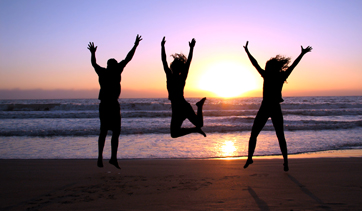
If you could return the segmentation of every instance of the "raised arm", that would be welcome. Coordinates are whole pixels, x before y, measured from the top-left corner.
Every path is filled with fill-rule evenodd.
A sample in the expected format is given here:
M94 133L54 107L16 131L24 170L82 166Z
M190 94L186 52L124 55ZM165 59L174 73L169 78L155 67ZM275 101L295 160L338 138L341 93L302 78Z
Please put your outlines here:
M189 67L192 60L194 47L196 42L194 38L190 41L192 42L189 42L190 49L187 61L186 63L187 67Z
M189 43L190 48L188 58L186 63L186 67L184 75L186 79L187 77L190 65L192 60L194 47L196 42L194 38Z
M292 64L286 71L286 78L288 78L288 77L296 66L300 61L305 54L309 52L311 52L312 48L313 47L308 46L308 47L304 49L301 45L301 52L300 54L295 60Z
M97 68L98 70L100 66L96 63L96 58L95 53L97 49L97 47L96 45L95 47L93 42L89 42L88 47L88 48L91 53L91 62L92 66L93 66L97 72Z
M142 39L142 37L137 34L135 42L133 47L129 52L124 60L120 62L124 62L124 65L126 65L133 57L136 49L139 44L139 43Z
M169 69L166 57L165 47L165 43L166 41L164 36L161 42L161 57L163 65L164 70L166 74L167 75L171 74L171 70Z
M248 41L247 41L245 46L243 46L249 58L249 59L254 67L255 67L260 74L261 75L263 76L264 72L264 71L259 65L255 58L251 55L248 49Z

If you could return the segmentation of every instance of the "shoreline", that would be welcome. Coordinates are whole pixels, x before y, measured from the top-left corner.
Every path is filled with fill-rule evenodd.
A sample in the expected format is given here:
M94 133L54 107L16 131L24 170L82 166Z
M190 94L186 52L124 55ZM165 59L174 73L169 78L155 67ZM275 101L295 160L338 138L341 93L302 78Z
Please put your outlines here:
M120 138L118 150L118 159L151 159L155 158L164 159L205 159L243 157L248 155L248 142L250 134L247 130L242 132L228 133L211 133L206 138L198 134L191 134L186 137L181 137L177 139L173 139L167 134L148 134L126 135ZM97 140L98 136L52 136L40 137L18 136L12 136L8 137L0 137L0 159L51 159L56 158L63 159L88 159L97 158L98 154L98 145ZM299 152L312 152L317 150L359 148L362 146L360 137L361 131L360 127L355 129L318 131L307 131L285 132L286 137L291 140L288 144L288 153L293 157L295 153L299 153L299 156L310 156L309 154ZM259 141L254 156L276 156L281 154L279 146L273 131L264 131L259 136ZM107 136L104 152L104 158L110 158L111 155L110 136Z
M308 152L292 154L288 154L288 159L297 159L332 158L362 158L362 149L344 149L342 150L328 150L312 152ZM243 160L247 159L247 156L241 156L239 157L222 157L200 158L118 158L119 161L124 160ZM94 160L97 158L30 158L26 159L20 158L0 158L0 160ZM258 155L254 155L252 159L282 159L282 155L268 155L262 156ZM104 161L108 160L108 158L104 158Z
M288 159L301 159L320 158L361 158L362 156L362 149L343 149L339 150L329 150L310 152L292 154L288 154ZM274 155L270 156L253 156L257 159L265 159L282 158L282 155Z

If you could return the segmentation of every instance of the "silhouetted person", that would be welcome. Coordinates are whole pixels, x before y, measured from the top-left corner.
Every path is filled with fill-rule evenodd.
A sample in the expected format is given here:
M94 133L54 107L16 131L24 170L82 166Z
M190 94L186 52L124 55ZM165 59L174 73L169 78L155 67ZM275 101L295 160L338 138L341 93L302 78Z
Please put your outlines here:
M196 115L191 105L185 100L184 95L184 89L189 69L193 54L193 50L196 42L194 38L189 44L190 48L189 54L187 59L183 54L177 54L171 55L174 59L169 68L166 58L165 46L165 38L164 36L161 43L162 49L161 53L163 65L164 70L166 74L168 95L169 94L168 98L171 102L172 114L170 130L172 138L176 138L182 136L192 133L200 133L206 137L206 135L201 129L203 126L203 120L202 109L206 98L201 99L200 101L196 103L197 108L197 113ZM197 127L191 128L181 128L183 122L186 118L190 120L190 122Z
M138 34L133 47L127 55L125 59L118 63L113 57L107 61L107 68L100 67L96 62L96 58L95 53L97 48L92 41L88 44L88 48L91 53L91 62L99 78L100 90L98 99L100 100L99 108L100 128L100 133L98 141L98 156L97 167L103 167L103 151L107 133L109 129L112 131L111 146L111 158L109 161L109 163L120 169L117 159L118 141L121 130L121 122L120 105L118 101L121 92L121 88L120 84L121 80L121 74L124 68L127 64L132 58L139 43L143 39Z
M246 168L253 163L252 159L256 145L257 137L270 116L274 126L284 160L284 171L289 171L287 153L287 146L284 134L283 116L282 113L280 103L283 102L281 91L284 83L288 77L304 55L313 49L309 46L304 49L301 45L301 53L289 68L288 65L291 59L279 55L267 61L265 67L265 71L261 68L255 59L250 53L248 49L248 41L244 47L244 48L252 64L264 79L263 90L263 100L259 110L255 118L250 137L249 144L248 158L244 167Z

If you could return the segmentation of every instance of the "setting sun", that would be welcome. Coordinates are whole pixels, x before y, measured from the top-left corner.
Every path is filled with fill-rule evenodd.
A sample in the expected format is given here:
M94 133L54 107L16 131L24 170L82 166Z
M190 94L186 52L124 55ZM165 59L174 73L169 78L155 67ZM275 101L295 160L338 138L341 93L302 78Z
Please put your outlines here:
M253 74L246 68L240 63L234 62L220 62L209 66L206 70L199 82L199 88L206 91L210 91L216 94L217 96L227 98L236 97L240 96L249 91L253 90L257 88L257 83L255 78Z

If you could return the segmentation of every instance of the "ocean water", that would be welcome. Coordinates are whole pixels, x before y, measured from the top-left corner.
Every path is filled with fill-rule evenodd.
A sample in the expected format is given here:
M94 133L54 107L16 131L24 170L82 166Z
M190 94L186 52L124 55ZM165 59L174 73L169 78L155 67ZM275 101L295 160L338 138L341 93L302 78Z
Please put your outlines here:
M174 139L169 136L169 128L171 116L171 108L170 103L166 98L143 99L120 99L122 118L122 129L118 153L118 158L122 159L145 158L202 158L233 157L246 156L251 128L256 114L260 106L261 98L249 98L227 99L208 98L204 106L204 125L203 129L207 134L206 138L197 133ZM0 100L0 159L28 159L39 158L43 159L64 158L97 158L97 140L99 132L98 99L63 99L61 100ZM284 117L285 134L290 154L332 150L355 149L362 149L362 96L346 97L285 97L282 106ZM255 155L273 155L280 154L278 143L271 121L269 120L258 138ZM110 157L110 136L108 136L104 153L105 158ZM195 104L199 99L192 98L188 100L196 110ZM182 127L192 127L191 123L186 120Z

